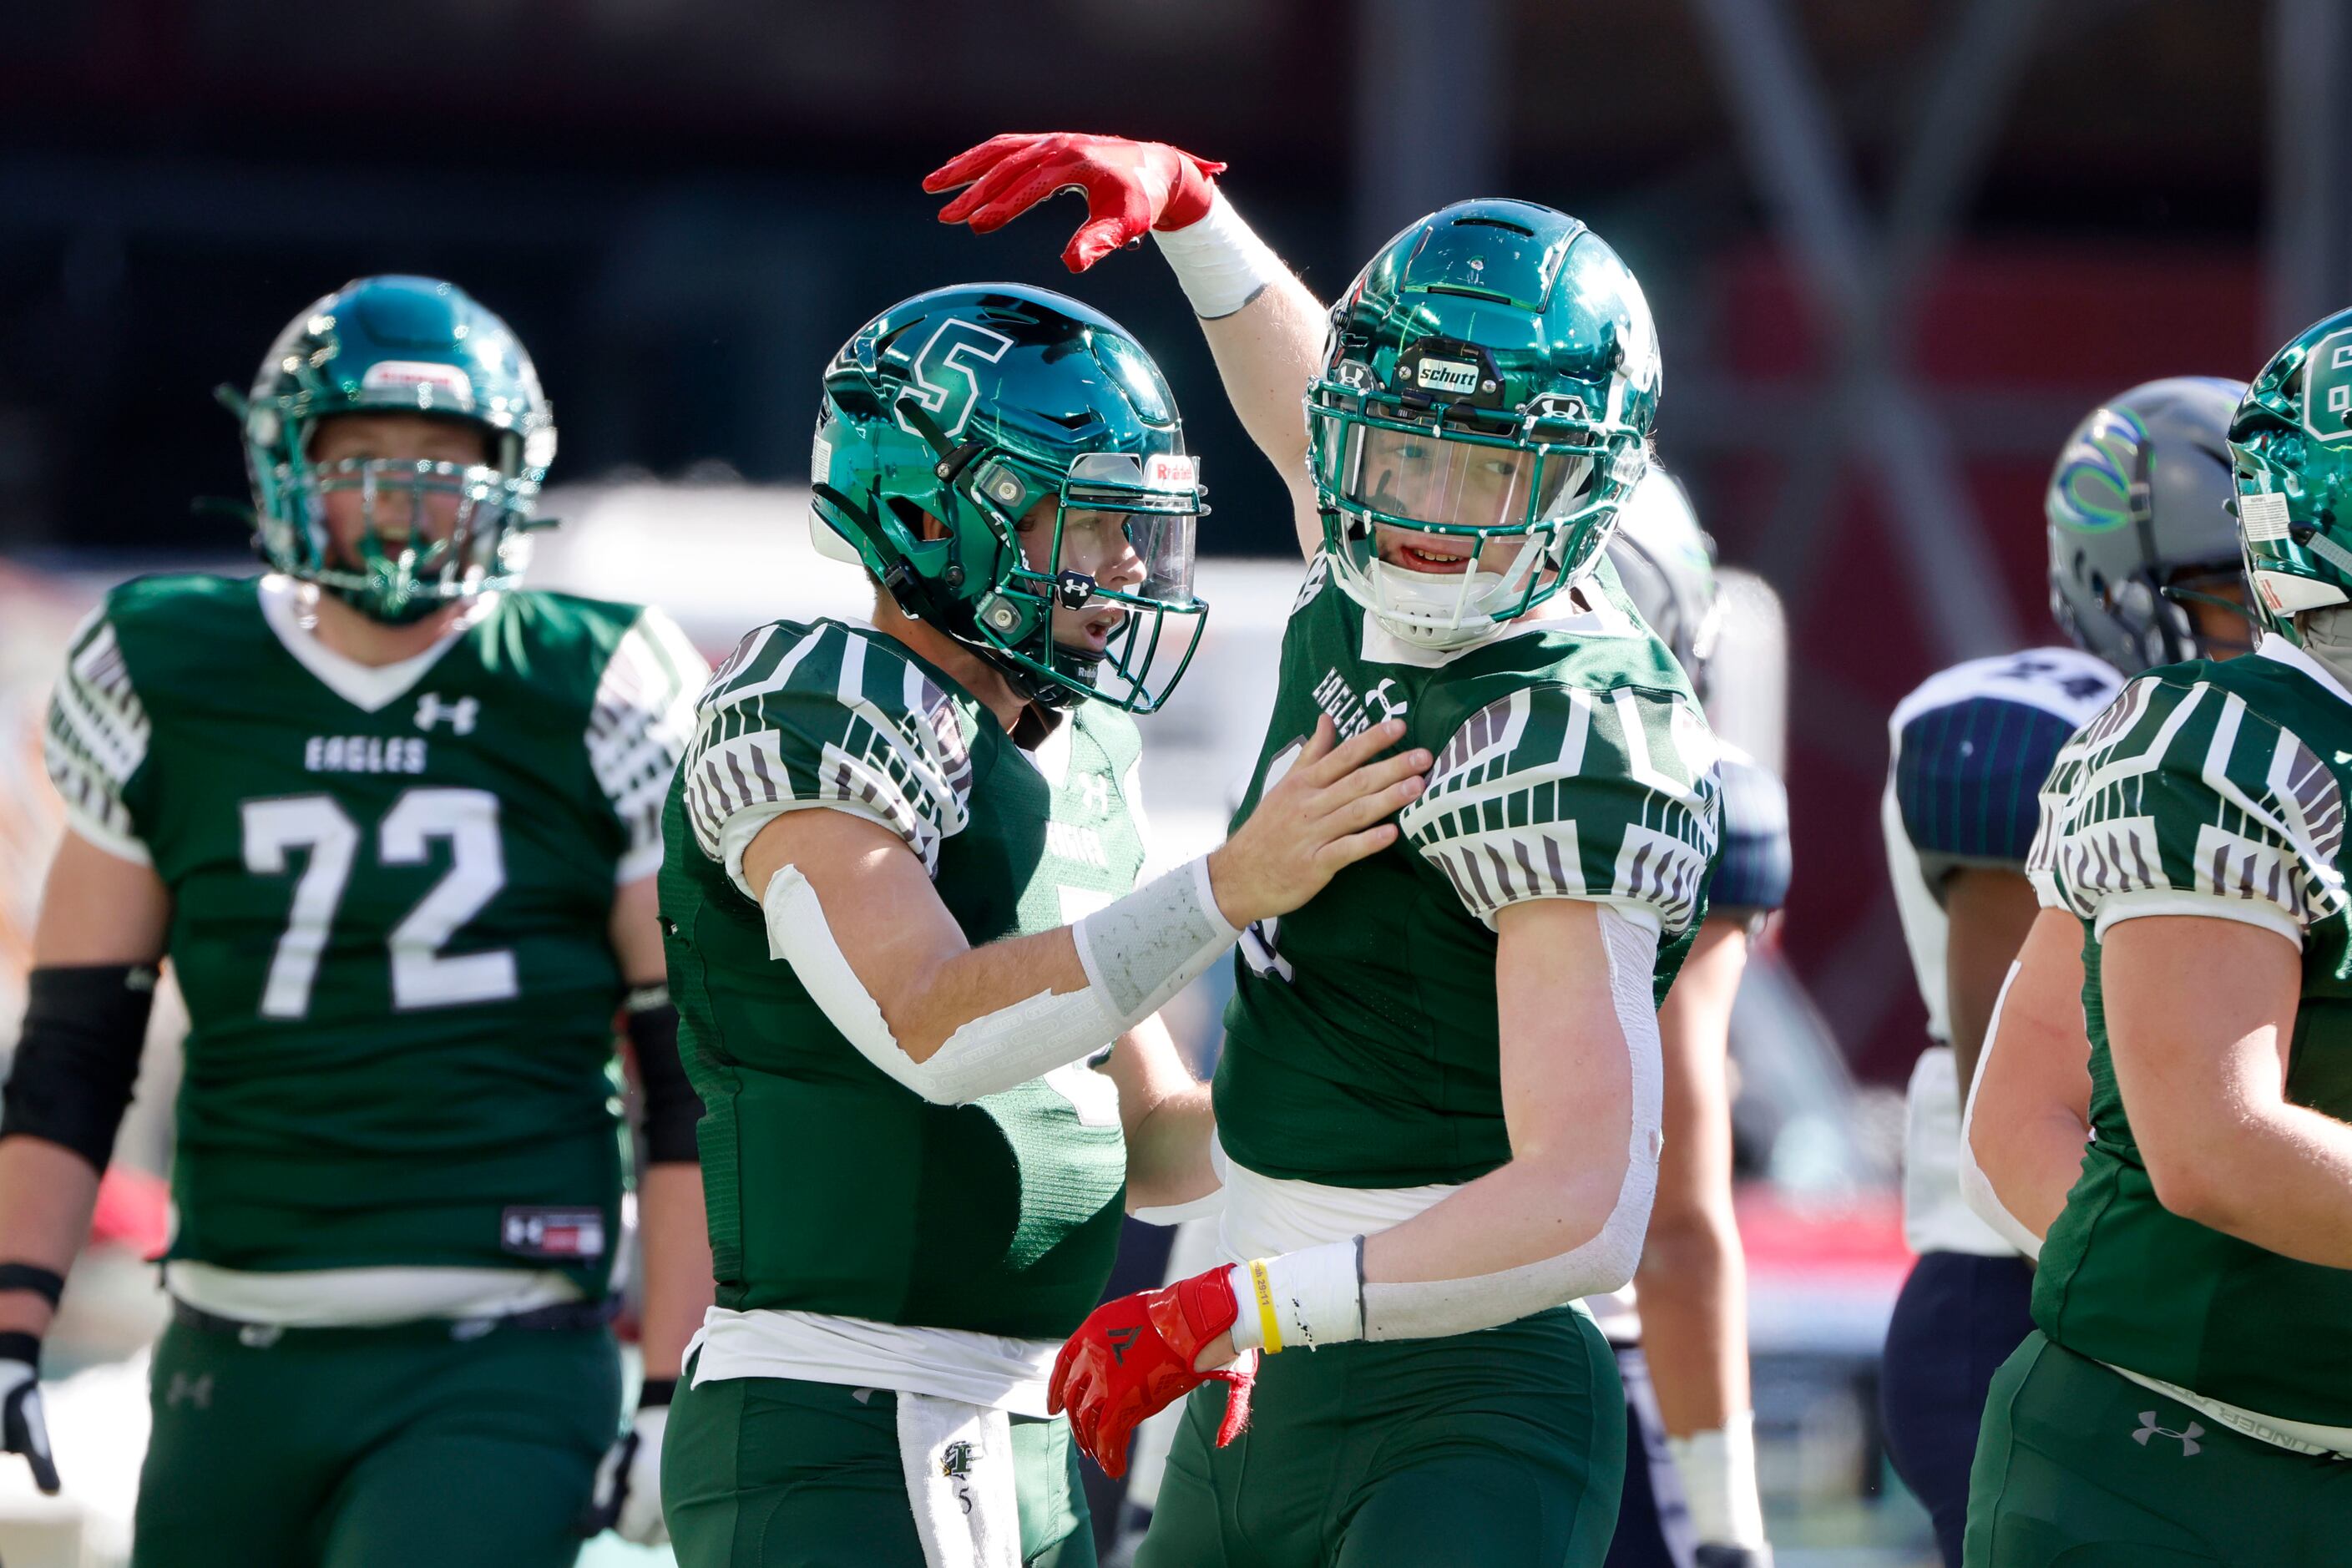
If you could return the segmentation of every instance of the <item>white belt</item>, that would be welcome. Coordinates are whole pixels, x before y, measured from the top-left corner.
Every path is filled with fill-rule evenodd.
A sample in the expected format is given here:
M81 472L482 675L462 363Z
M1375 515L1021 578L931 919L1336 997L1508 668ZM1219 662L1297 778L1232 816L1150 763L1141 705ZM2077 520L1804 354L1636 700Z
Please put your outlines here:
M2272 1445L2310 1456L2352 1458L2352 1427L2327 1426L2263 1415L2222 1402L2121 1366L2100 1363L2128 1381L2167 1396L2241 1434Z

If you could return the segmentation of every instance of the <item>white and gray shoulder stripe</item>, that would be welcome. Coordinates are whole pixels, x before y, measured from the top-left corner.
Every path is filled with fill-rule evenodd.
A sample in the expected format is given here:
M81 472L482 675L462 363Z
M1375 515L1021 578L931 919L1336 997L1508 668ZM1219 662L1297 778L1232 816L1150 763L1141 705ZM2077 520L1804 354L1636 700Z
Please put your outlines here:
M147 756L152 728L113 628L101 607L76 632L67 668L57 683L49 712L45 749L46 766L76 830L110 852L144 862L148 858L123 794Z
M625 634L608 660L593 700L585 738L592 770L625 836L615 879L626 883L658 869L662 854L661 815L671 778L694 732L696 699L709 672L706 663L674 621L658 610L647 608Z
M867 692L869 658L883 656L866 637L829 626L790 648L766 674L713 691L688 762L686 796L698 845L714 859L724 859L727 824L742 814L811 806L834 806L867 816L898 834L935 872L940 844L967 826L972 762L955 705L943 690L911 661L898 660L896 700L878 701ZM769 712L772 696L820 676L793 679L803 665L822 671L821 647L839 658L831 692ZM741 675L759 668L761 650L754 649L730 662Z

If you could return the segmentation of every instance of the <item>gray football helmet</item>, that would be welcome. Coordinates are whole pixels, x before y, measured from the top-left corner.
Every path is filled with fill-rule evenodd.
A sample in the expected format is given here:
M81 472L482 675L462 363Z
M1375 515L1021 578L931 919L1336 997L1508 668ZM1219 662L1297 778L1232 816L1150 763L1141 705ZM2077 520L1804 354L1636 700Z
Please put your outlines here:
M1682 484L1654 460L1621 510L1621 522L1608 546L1608 557L1637 609L1675 657L1702 700L1706 694L1708 667L1722 623L1712 540L1700 525Z
M2221 378L2183 376L2143 384L2103 403L2078 426L2057 459L2045 496L2052 610L2073 643L2129 674L2231 650L2200 637L2185 605L2196 600L2243 610L2221 592L2242 579L2228 430L2246 384Z

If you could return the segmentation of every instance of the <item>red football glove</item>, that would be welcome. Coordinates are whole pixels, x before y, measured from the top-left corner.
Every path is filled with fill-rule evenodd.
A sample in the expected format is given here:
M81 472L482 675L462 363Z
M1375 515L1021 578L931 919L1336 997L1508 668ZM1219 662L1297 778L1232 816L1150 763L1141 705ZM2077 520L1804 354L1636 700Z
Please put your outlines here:
M1049 1413L1068 1412L1078 1446L1114 1479L1125 1473L1130 1436L1137 1425L1209 1380L1229 1384L1225 1413L1215 1437L1218 1447L1227 1445L1247 1424L1255 1361L1246 1357L1233 1366L1198 1373L1193 1364L1202 1348L1233 1327L1239 1312L1225 1267L1220 1267L1161 1289L1123 1297L1097 1308L1059 1352L1049 1386Z
M1077 229L1062 256L1071 272L1084 271L1109 252L1139 238L1149 229L1172 230L1191 226L1209 214L1215 177L1227 167L1160 143L1074 132L1001 134L962 153L925 177L921 188L933 195L968 184L938 216L942 223L968 222L978 234L993 232L1045 197L1068 187L1083 191L1088 202L1089 221Z

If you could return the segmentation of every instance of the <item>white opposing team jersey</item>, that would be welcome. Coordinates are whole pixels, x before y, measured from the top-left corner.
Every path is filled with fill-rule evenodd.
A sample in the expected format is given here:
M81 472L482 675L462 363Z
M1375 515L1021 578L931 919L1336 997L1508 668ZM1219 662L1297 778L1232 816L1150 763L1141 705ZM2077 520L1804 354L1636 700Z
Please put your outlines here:
M1928 1020L1931 1043L1915 1068L1907 1095L1905 1185L1906 1237L1912 1250L2009 1255L2015 1251L1966 1208L1958 1185L1960 1091L1950 1046L1942 882L1965 866L2022 870L2036 826L2039 788L2067 738L2107 705L2123 680L2107 663L2074 648L2042 648L1967 661L1931 677L1898 704L1890 720L1890 768L1881 812L1897 909Z

